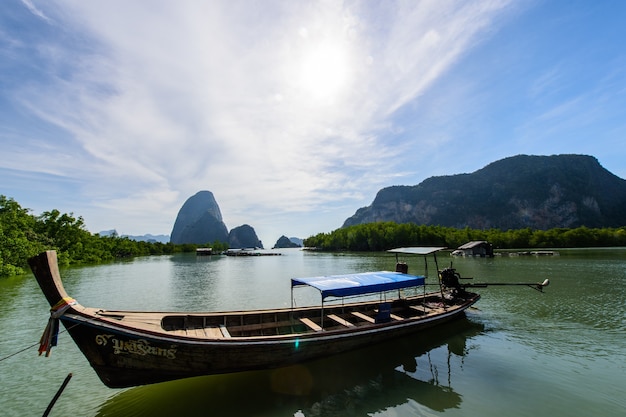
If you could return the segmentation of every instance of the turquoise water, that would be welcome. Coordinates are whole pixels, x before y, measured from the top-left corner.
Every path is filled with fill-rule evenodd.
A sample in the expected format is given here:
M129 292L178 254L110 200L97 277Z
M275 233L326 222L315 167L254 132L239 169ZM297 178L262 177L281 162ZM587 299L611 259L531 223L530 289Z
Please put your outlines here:
M0 280L0 325L3 333L0 339L0 414L8 416L41 415L68 373L74 374L50 415L109 416L424 416L626 416L626 248L595 250L561 250L558 257L499 257L484 259L439 257L441 267L452 261L462 275L489 282L539 282L548 277L552 282L543 294L526 287L492 287L480 290L483 299L462 319L431 332L320 361L278 370L205 377L122 390L105 388L67 334L61 334L50 358L37 357L35 345L48 318L48 307L32 276ZM395 258L386 254L323 254L284 249L282 256L238 258L231 257L183 255L141 258L124 262L61 271L67 292L83 305L113 309L214 311L290 306L289 278L394 268ZM304 292L296 294L297 305L317 303L318 294ZM422 273L423 263L409 259L411 273ZM7 357L27 347L24 352Z

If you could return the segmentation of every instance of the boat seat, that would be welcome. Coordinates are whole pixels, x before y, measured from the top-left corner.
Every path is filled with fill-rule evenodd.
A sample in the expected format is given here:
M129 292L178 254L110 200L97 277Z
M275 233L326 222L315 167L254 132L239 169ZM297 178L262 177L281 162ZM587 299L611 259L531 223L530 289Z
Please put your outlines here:
M328 314L327 317L341 325L342 325L346 327L354 327L356 326L352 323L338 316L333 314Z
M375 323L375 319L363 313L356 311L350 313L356 317L357 317L370 323Z
M300 323L301 322L311 329L317 332L322 331L322 327L317 324L310 319L308 318L299 318Z
M221 324L220 326L219 324L219 329L224 338L228 338L232 337L228 330L226 326Z

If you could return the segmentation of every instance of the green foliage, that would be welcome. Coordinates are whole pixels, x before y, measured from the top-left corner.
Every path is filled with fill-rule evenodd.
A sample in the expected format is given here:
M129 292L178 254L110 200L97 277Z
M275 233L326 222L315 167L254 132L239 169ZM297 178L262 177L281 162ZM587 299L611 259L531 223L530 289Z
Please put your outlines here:
M221 242L209 242L205 245L186 244L176 245L169 243L134 241L125 237L92 235L85 227L83 217L75 217L72 213L64 214L56 210L48 211L38 216L34 216L12 199L0 194L0 277L22 274L27 270L27 259L42 251L53 249L57 251L59 264L63 266L103 262L125 257L170 254L182 252L194 252L199 246L211 246L216 253L228 249L228 244ZM378 222L351 226L313 236L304 240L304 245L331 251L347 250L352 251L380 251L403 246L441 246L455 248L471 240L488 240L498 249L532 248L589 247L626 246L626 227L595 229L583 227L572 229L561 228L546 230L533 230L529 228L503 231L498 229L480 230L467 228L459 229L450 227L418 225L409 223Z
M554 248L595 247L626 246L626 227L594 229L583 227L573 229L559 228L547 230L533 230L529 228L503 231L498 229L480 230L467 228L459 229L449 227L420 225L408 223L376 222L345 227L329 233L323 233L304 239L304 245L330 251L381 251L404 246L444 246L450 248L456 248L470 241L485 240L491 242L494 248L503 249L528 248Z
M169 243L136 241L115 235L111 236L102 236L90 233L85 227L83 217L75 217L72 213L64 214L55 209L36 216L29 214L30 209L25 209L12 199L0 194L0 277L23 274L27 269L27 260L41 251L53 249L57 251L59 264L63 266L103 262L125 257L169 254L181 252L194 252L199 245L176 245ZM209 245L216 251L228 250L228 244L215 242Z
M12 199L8 199L4 196L0 195L0 276L8 276L23 273L23 267L26 263L25 260L31 255L42 249L47 242L44 238L37 234L35 230L36 224L36 220L28 214L28 210L23 208L16 202Z

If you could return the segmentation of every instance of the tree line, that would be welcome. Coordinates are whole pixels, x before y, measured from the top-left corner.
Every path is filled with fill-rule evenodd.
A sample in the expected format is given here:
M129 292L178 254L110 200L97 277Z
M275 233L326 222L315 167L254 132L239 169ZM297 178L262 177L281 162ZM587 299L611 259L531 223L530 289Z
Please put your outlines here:
M47 211L38 216L32 215L29 209L23 208L13 199L0 195L0 277L23 274L28 268L26 259L43 251L53 249L57 251L59 266L100 263L126 257L170 254L182 252L194 252L198 246L210 246L217 251L229 249L226 243L216 242L199 245L192 244L176 245L169 243L137 241L115 235L105 236L90 233L85 227L83 218L55 210ZM616 228L559 228L547 230L520 229L510 230L489 229L481 230L467 228L459 229L448 227L389 222L377 222L346 227L327 233L321 233L304 240L304 245L328 251L381 251L404 246L444 246L453 249L469 241L484 240L489 241L495 249L600 247L626 246L626 227Z
M194 252L199 245L190 244L176 245L169 243L137 241L115 235L105 236L90 233L86 228L82 217L75 217L72 213L66 214L56 210L47 211L38 216L32 215L29 209L23 208L13 199L0 195L0 277L23 274L28 269L27 259L41 252L53 249L57 251L59 266L98 263L126 257L169 254L180 252ZM226 243L214 242L207 245L218 251L229 249Z
M409 223L378 222L350 226L327 233L321 233L303 240L305 246L330 251L382 251L398 247L413 246L440 246L450 248L456 248L470 241L489 241L495 249L552 248L600 247L626 246L626 227L616 228L558 228L546 230L534 230L529 228L510 230L489 229L481 230L467 228L461 229L449 227L421 225Z

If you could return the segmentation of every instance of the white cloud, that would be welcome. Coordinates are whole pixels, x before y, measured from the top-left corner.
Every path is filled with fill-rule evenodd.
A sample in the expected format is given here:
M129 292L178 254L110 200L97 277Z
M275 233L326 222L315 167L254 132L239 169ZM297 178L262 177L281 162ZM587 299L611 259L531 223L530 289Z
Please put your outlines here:
M508 2L385 2L379 5L368 2L198 2L194 1L104 2L61 1L41 6L45 13L24 2L35 15L46 16L87 42L76 50L56 51L62 56L74 55L55 83L30 90L27 106L40 117L69 132L70 139L82 149L72 153L81 157L63 174L83 178L88 185L81 191L101 205L137 220L142 216L162 216L170 225L184 199L202 189L213 190L226 218L233 218L232 227L244 222L254 224L251 213L261 216L276 212L314 212L343 201L368 198L406 167L394 165L394 158L405 150L380 139L401 130L393 119L394 112L423 95L479 38L503 10ZM40 170L58 172L59 167L44 167ZM55 48L72 48L61 44Z
M49 21L48 17L39 9L33 4L31 0L21 0L21 1L32 14L38 17L47 21Z

